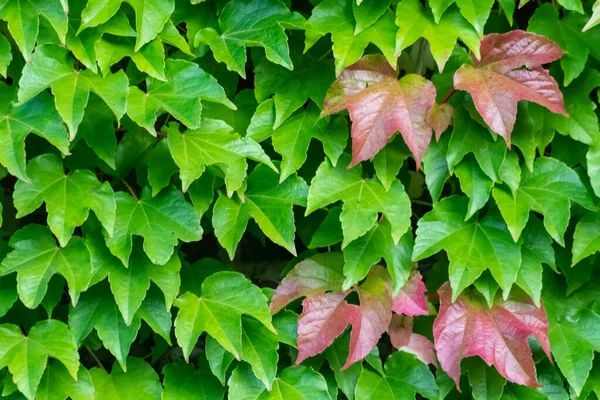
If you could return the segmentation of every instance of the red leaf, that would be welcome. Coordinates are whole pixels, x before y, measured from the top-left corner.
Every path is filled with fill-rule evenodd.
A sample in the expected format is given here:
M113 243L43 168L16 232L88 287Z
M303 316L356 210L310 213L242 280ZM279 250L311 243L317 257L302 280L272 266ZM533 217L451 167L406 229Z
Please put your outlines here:
M500 374L510 381L523 385L539 387L531 350L526 339L530 336L536 337L549 357L551 357L548 336L548 324L546 312L543 308L537 308L529 298L524 295L512 295L507 301L497 300L490 309L482 296L475 292L469 294L463 292L453 304L450 285L446 283L438 291L440 298L440 311L434 323L433 330L438 358L443 369L455 381L458 389L460 377L460 362L464 357L479 356L489 365L494 365Z
M442 133L450 126L452 119L453 111L453 107L447 103L442 104L435 104L431 109L428 117L429 123L432 127L434 131L436 136L436 141L440 139Z
M391 308L392 304L391 286L389 281L389 277L386 270L381 267L373 266L367 278L358 289L360 304L358 308L359 312L353 315L354 319L350 321L352 325L352 330L350 340L350 348L348 357L343 369L347 368L354 363L366 357L377 344L382 335L389 326L392 316Z
M418 167L431 138L432 128L428 121L429 110L434 106L436 93L435 86L424 78L413 74L403 77L400 81L396 80L395 73L382 55L368 55L355 64L345 69L327 93L322 114L323 117L347 108L352 122L352 160L349 167L374 156L383 148L396 131L400 132L414 156Z
M319 293L323 293L329 290L337 291L341 291L345 278L343 274L343 257L341 253L322 253L314 256L300 262L288 274L277 288L272 298L270 305L271 314L275 314L290 302L301 297L314 295Z
M345 299L347 292L342 293L325 293L307 298L303 301L303 311L298 320L298 356L296 362L297 365L307 358L315 355L323 351L332 344L336 337L343 333L349 322L358 318L358 307L347 303Z
M404 314L410 316L428 315L427 298L425 294L426 292L426 288L422 280L421 274L416 270L411 273L411 275L398 294L394 299L392 309L396 314Z
M388 331L392 345L397 349L416 355L423 363L430 364L437 366L437 362L433 343L426 337L412 332L413 326L413 318L406 316L396 314L392 318Z
M490 128L505 139L510 146L510 137L516 118L518 100L525 100L537 103L556 113L568 116L565 110L563 98L557 83L541 65L561 58L563 52L557 44L542 36L519 30L503 34L486 35L481 42L481 61L475 61L475 67L468 65L461 66L454 75L454 88L470 92L478 111ZM519 69L524 65L527 69Z

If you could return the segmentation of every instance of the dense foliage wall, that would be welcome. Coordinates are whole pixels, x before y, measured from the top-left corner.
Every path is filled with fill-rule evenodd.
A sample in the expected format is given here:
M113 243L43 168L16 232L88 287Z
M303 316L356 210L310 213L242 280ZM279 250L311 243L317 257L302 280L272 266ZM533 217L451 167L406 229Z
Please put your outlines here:
M600 395L600 313L597 252L600 248L600 152L597 104L600 79L600 1L420 0L0 0L0 173L1 177L0 304L0 397L10 399L212 399L520 399L597 399Z

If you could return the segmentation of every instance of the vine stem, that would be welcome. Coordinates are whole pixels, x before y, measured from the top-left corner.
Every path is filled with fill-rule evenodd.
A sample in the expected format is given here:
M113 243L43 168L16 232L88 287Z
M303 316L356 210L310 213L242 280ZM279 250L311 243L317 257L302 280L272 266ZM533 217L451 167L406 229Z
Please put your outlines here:
M95 353L90 347L86 345L85 347L101 369L105 370L104 366L103 365Z
M129 192L135 200L139 200L132 187L129 185L127 181L123 180L123 184L125 185Z
M433 204L429 202L424 201L416 199L412 199L411 202L417 204L423 205L426 206L433 207Z
M454 94L455 90L453 87L443 98L440 103L440 105L446 103L453 94Z

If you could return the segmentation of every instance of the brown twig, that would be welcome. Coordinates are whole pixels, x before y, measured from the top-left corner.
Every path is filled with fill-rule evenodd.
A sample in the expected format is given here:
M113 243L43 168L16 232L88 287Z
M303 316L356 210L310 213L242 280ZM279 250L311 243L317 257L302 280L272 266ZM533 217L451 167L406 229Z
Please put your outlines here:
M443 98L440 103L441 104L443 104L447 102L451 96L455 93L455 89L453 87Z

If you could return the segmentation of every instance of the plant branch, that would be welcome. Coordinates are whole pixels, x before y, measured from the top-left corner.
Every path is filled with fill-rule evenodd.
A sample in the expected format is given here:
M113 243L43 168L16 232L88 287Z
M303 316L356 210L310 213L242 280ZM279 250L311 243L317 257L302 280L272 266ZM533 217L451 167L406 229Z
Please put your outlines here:
M413 203L422 205L432 207L433 209L433 204L429 202L424 201L416 199L411 199L412 204Z
M90 347L86 345L85 347L89 353L96 362L101 369L105 370L104 366L103 365L95 353Z
M124 180L121 182L125 185L129 192L135 200L139 200L139 199L135 193L133 189L128 183L128 182Z
M440 103L441 104L443 104L447 102L451 96L455 93L455 89L453 87L443 98Z

